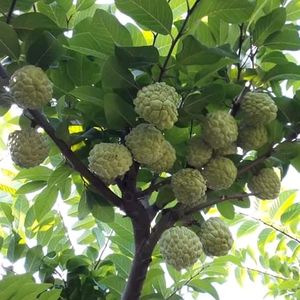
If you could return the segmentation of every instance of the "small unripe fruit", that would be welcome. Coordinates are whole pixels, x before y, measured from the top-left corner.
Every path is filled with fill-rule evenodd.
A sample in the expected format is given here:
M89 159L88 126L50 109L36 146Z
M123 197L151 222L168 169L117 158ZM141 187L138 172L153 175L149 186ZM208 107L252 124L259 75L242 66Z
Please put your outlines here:
M234 164L230 159L222 157L217 157L213 159L204 167L204 169L202 173L207 182L207 187L213 190L220 190L229 188L234 182L236 178L237 174L237 169Z
M9 134L8 144L11 157L14 163L19 166L23 168L29 168L37 166L43 162L47 157L49 153L49 148L47 140L43 135L32 128L27 129L17 130Z
M224 111L216 111L216 112L209 113L203 125L203 137L206 142L214 149L226 147L237 140L238 132L237 124L235 120L231 115Z
M143 123L144 124L140 124L131 130L131 132L125 137L125 141L126 145L132 153L135 160L142 164L150 165L158 161L162 157L163 153L163 148L165 141L163 134L156 128L152 125Z
M257 175L252 177L250 181L248 183L248 187L251 192L254 193L257 198L268 200L266 199L274 199L278 197L280 192L281 183L279 178L273 169L269 168L262 168Z
M171 183L172 189L177 200L185 206L188 207L192 207L202 202L207 188L206 183L203 177L199 171L195 169L188 168L182 169L177 172L172 176Z
M182 269L187 268L191 266L203 255L203 251L202 246L200 240L196 234L191 230L186 227L177 226L168 229L163 233L159 241L160 251L166 263L172 265L175 269L179 271Z
M151 170L157 173L166 172L170 170L173 166L176 160L176 154L175 150L171 144L167 141L165 141L162 145L162 156L155 162L148 166Z
M9 84L10 91L14 100L16 104L23 108L36 109L41 109L45 105L51 101L52 97L52 84L42 69L38 67L31 65L27 65L17 70L11 77Z
M211 256L222 256L227 255L232 247L233 243L233 239L229 229L227 226L220 218L213 217L202 223L199 235L200 240L203 246L203 249L206 255Z
M163 82L158 82L144 87L138 92L137 96L134 100L135 110L138 115L148 122L154 125L160 129L168 129L172 128L177 119L178 114L177 107L181 98L174 88L170 86Z
M203 141L198 137L193 137L189 142L187 148L187 161L189 165L194 167L196 168L200 168L207 163L210 159L212 155L212 148Z
M273 100L268 94L264 93L260 93L248 92L245 96L241 104L241 111L244 115L243 120L246 123L250 125L256 126L259 124L265 124L269 123L273 120L276 119L277 113L278 108Z
M263 146L263 145L267 143L268 139L268 134L267 130L264 125L259 125L257 126L244 126L240 128L239 132L238 141L238 145L243 149L246 151L252 150L256 150Z
M106 183L110 183L118 177L124 175L128 171L132 164L132 159L131 154L127 148L123 145L112 143L99 143L101 144L96 144L90 152L88 157L89 163L89 168L96 174Z

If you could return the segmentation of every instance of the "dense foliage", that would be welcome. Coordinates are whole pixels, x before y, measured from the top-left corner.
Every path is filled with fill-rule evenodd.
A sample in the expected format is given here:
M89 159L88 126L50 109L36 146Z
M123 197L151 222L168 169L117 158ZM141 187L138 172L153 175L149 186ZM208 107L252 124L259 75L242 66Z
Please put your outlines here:
M1 0L0 6L0 145L2 153L0 192L0 254L3 259L4 278L0 283L0 299L44 299L53 300L124 299L187 299L187 293L196 299L200 293L206 293L217 299L222 299L222 285L234 269L237 281L242 286L246 273L253 282L258 276L268 289L268 294L281 299L300 299L299 272L299 216L300 208L295 191L280 191L280 181L286 176L290 165L300 172L300 148L298 138L300 131L300 70L292 51L300 50L299 28L300 10L299 1L267 0L117 0L110 4L100 4L93 0ZM16 275L17 265L23 264L27 274ZM131 18L127 24L120 12ZM245 243L244 236L255 242Z

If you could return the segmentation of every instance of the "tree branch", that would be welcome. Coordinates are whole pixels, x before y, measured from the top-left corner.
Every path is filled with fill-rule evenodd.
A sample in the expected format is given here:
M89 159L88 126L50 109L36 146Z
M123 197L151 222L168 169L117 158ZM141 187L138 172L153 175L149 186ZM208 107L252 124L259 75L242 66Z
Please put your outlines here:
M141 198L150 194L155 191L159 190L162 187L166 185L170 184L171 180L171 177L169 177L155 184L152 184L146 189L137 193L137 197L140 198Z
M45 131L57 146L65 157L69 162L73 168L77 171L93 185L98 193L102 195L106 199L114 205L118 207L122 210L124 210L123 201L107 187L102 181L102 180L92 173L82 162L78 157L76 157L75 153L71 151L67 144L62 140L57 137L54 129L45 117L39 111L35 110L28 109L28 111L33 118L36 123L45 130Z
M297 238L282 230L275 226L271 224L266 222L263 220L259 218L254 217L243 213L239 213L239 214L257 221L273 229L278 232L279 232L290 239L291 239L300 244L300 240Z
M194 4L190 9L188 9L186 18L185 18L181 27L177 35L172 42L172 43L169 50L163 65L162 65L158 79L159 83L161 81L163 77L167 67L169 61L171 57L173 51L177 43L183 34L186 26L191 15L201 0L197 0Z
M6 21L7 24L9 24L11 20L13 13L14 10L17 2L17 0L12 0L9 10Z
M238 96L235 100L232 105L232 107L230 111L230 114L235 117L237 114L240 108L240 106L245 96L250 90L249 86L246 86L246 84Z
M240 77L242 69L240 60L241 58L242 44L243 46L244 38L243 32L244 30L244 23L243 23L238 27L240 28L239 45L238 50L238 54L239 62L237 64L238 71L237 74L237 81L241 80L240 79Z

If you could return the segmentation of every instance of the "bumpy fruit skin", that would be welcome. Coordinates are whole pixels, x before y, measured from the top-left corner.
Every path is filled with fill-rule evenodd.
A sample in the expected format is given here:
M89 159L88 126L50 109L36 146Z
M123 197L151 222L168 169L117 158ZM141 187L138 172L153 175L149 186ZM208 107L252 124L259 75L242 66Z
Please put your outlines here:
M88 161L89 159L89 168L102 179L105 183L110 183L117 177L125 174L129 169L133 162L130 151L123 145L112 143L100 143L95 145L89 154Z
M203 141L198 137L194 137L190 139L190 140L187 147L187 160L188 164L196 168L200 168L207 163L210 159L212 155L212 148Z
M237 124L234 118L225 111L218 111L209 113L203 125L203 137L206 142L214 149L222 148L227 146L237 140L238 133L238 129Z
M51 82L41 68L32 65L28 65L21 68L16 71L12 76L9 83L10 90L15 102L20 106L24 108L35 109L40 109L49 102L52 98L52 84Z
M189 229L185 227L176 226L168 229L163 233L159 241L160 251L165 261L179 271L180 270L191 266L203 255L203 251L201 243L199 238L194 232Z
M142 123L132 129L130 133L125 137L125 141L126 145L132 153L135 160L142 164L150 165L158 161L162 157L163 153L163 148L165 141L164 137L160 131L151 124Z
M280 192L281 183L279 178L273 169L269 168L264 168L259 171L258 175L252 177L250 181L248 183L248 187L251 192L254 193L257 198L268 200L266 199L273 199L277 198Z
M236 178L237 174L237 169L234 164L230 159L223 157L217 157L211 160L204 168L202 172L203 176L207 182L207 187L213 190L220 190L229 188L234 182Z
M192 207L202 202L207 188L206 182L201 174L198 170L190 168L185 168L187 169L182 169L177 172L172 176L171 183L172 189L177 200L185 206L188 207Z
M40 133L35 130L31 128L29 129L16 130L10 134L8 140L8 145L11 157L14 163L19 166L23 168L29 168L37 166L45 160L49 153L49 148L47 138Z
M238 141L238 145L243 149L246 151L252 150L256 150L263 146L263 145L267 143L268 139L268 134L267 130L264 125L259 125L257 126L244 126L240 128L239 132Z
M167 141L165 141L162 146L161 151L162 149L162 156L155 162L148 166L149 168L150 169L156 173L159 173L168 171L173 167L174 163L176 160L176 152L172 145Z
M271 97L267 94L263 93L256 93L250 92L245 95L244 99L241 104L241 111L244 115L243 121L248 124L255 126L259 124L265 124L269 123L276 118L278 109L275 103Z
M204 253L208 256L222 256L227 255L232 247L233 243L233 239L228 227L221 219L216 217L213 217L202 223L199 235L200 240L203 246Z
M133 102L135 106L135 110L140 117L162 130L172 128L178 117L177 107L181 98L174 88L170 86L163 82L158 82L144 87L138 92L137 96Z
M234 143L229 144L228 146L221 148L215 150L214 153L217 156L223 156L232 155L237 153L237 145Z

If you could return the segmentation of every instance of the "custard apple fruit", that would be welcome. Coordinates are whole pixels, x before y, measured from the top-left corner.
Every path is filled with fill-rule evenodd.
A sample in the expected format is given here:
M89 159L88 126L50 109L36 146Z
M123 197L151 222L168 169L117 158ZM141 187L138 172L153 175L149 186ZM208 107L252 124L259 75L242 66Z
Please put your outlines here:
M190 140L187 147L187 160L188 164L196 168L200 168L207 163L210 159L212 155L212 148L203 141L198 137L194 137L190 139Z
M174 88L170 86L163 82L158 82L144 87L138 92L137 96L133 102L135 106L135 110L139 116L143 118L146 121L154 125L161 130L166 129L172 128L174 124L177 120L178 114L177 107L181 98Z
M238 133L238 129L236 121L231 115L224 111L217 111L215 112L209 113L203 125L203 137L206 142L214 149L226 147L237 140Z
M38 67L32 65L28 65L19 69L12 75L9 83L9 87L12 95L16 104L23 108L36 109L40 109L49 102L52 98L52 84L42 69Z
M142 123L144 124L140 124L131 130L131 132L125 137L125 141L126 145L132 153L135 160L142 164L150 165L158 161L163 155L164 146L165 140L163 134L156 128L150 124Z
M215 150L214 153L217 156L223 156L232 155L237 153L237 145L234 143L229 144L228 146L221 148Z
M207 182L207 187L213 190L220 190L229 188L234 182L236 178L237 174L237 169L234 164L230 159L223 157L217 157L211 160L204 168L202 172L203 176Z
M245 96L241 105L241 111L244 115L243 121L248 124L255 126L259 124L265 124L269 123L273 120L276 119L277 113L278 108L273 100L268 94L264 93L260 93L249 92Z
M244 126L240 128L239 132L238 141L238 145L243 149L246 151L252 150L256 150L263 146L263 145L267 143L268 139L268 134L267 130L264 125L259 125L257 126Z
M176 152L172 145L167 141L163 141L165 142L162 145L161 152L162 150L162 156L155 162L148 166L151 170L157 173L165 172L169 170L173 167L174 163L176 160Z
M248 183L248 187L251 192L254 193L257 198L268 200L266 199L273 199L277 198L280 192L281 183L279 178L275 172L272 168L262 168L257 175L252 177L250 181Z
M182 269L187 268L191 266L203 255L203 251L201 243L199 237L191 230L186 227L182 226L177 226L168 229L163 233L159 241L160 251L166 263L172 265L175 269L179 271Z
M233 243L233 239L230 231L226 224L219 218L213 217L202 223L199 235L200 240L203 246L204 253L208 256L222 256L227 255L232 247Z
M129 150L123 145L118 144L114 143L99 143L94 146L90 152L88 157L89 163L89 168L97 175L106 183L110 183L119 176L124 175L129 169L133 163L131 154Z
M43 162L47 157L49 153L49 148L47 138L43 135L32 128L27 129L17 130L9 134L8 145L11 157L14 163L19 166L23 168L29 168L37 166Z
M187 169L182 169L177 172L172 176L171 183L172 189L177 200L185 206L188 207L192 207L202 202L204 196L207 188L206 183L203 177L199 171L195 169L189 168L185 168Z

